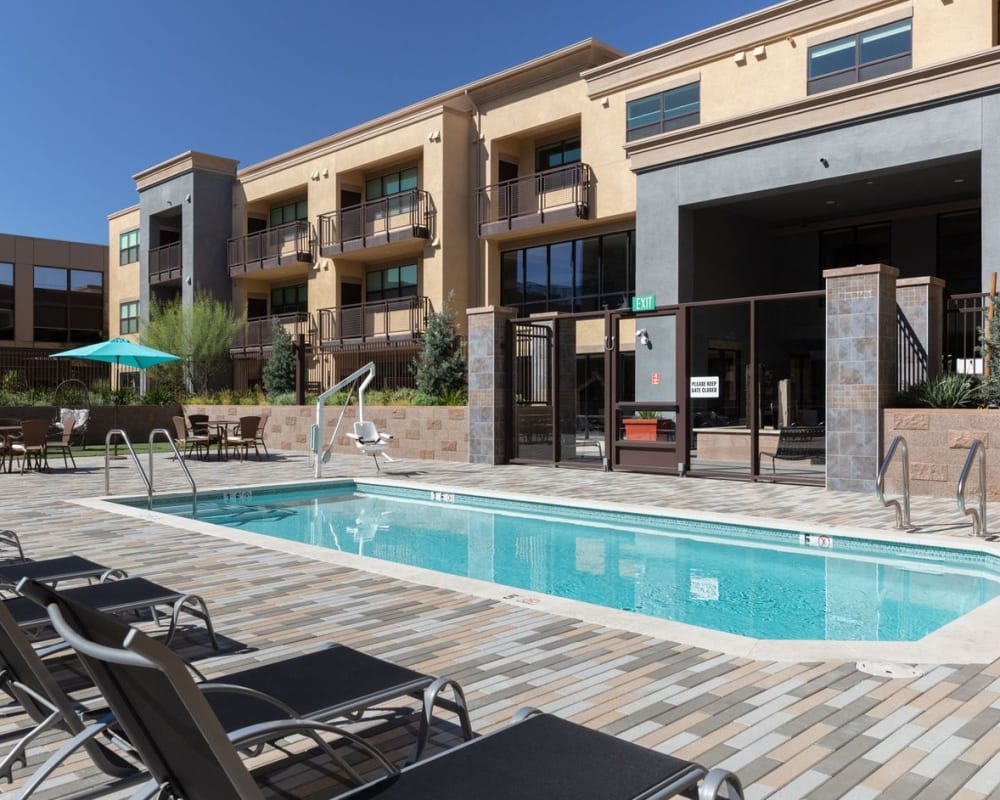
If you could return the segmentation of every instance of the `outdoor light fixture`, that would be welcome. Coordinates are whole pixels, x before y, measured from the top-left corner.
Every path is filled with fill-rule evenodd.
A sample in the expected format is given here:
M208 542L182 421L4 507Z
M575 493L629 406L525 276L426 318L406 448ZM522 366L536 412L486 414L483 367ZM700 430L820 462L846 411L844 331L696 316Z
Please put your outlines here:
M639 329L636 333L636 337L640 346L648 348L650 347L650 341L647 329Z

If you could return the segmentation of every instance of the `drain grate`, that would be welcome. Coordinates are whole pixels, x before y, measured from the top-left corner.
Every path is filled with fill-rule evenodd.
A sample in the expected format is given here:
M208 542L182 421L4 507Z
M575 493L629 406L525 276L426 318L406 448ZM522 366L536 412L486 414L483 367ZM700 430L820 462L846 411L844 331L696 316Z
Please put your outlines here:
M923 676L923 671L916 667L910 665L878 662L860 661L856 663L856 668L861 672L875 676L895 679L912 678Z

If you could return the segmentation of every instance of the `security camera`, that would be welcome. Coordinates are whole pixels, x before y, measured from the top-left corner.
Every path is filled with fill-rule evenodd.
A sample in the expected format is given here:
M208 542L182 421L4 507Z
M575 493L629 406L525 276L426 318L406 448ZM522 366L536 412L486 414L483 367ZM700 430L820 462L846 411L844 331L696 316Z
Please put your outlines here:
M643 329L637 330L636 335L639 345L645 347L649 347L650 341L647 329Z

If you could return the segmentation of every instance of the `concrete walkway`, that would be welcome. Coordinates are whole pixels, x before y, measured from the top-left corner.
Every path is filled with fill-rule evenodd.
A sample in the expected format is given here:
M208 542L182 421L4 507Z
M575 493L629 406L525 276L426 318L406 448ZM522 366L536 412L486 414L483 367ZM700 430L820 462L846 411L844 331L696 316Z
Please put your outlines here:
M860 671L852 659L759 660L713 648L712 637L684 643L499 599L416 582L231 538L205 535L158 521L138 520L72 501L103 494L103 459L81 459L78 472L0 476L7 498L2 525L19 531L31 558L73 552L206 597L218 630L239 655L199 660L199 667L210 676L250 662L275 659L337 641L426 672L450 675L465 686L478 733L501 727L515 709L529 704L662 751L735 770L747 785L747 797L826 800L1000 798L1000 662L957 664L940 659L915 663L917 676L897 680ZM890 535L895 517L870 496L828 493L820 489L531 467L483 467L453 463L402 461L386 466L383 477L417 483L722 514L729 514ZM311 465L303 454L284 453L267 462L189 462L200 489L311 479ZM951 502L917 497L911 514L923 541L943 537L965 544L969 526ZM69 763L42 797L57 797L99 781L86 758ZM376 477L370 458L337 456L324 470L324 477ZM129 460L112 461L112 492L125 494L144 491ZM158 456L155 482L166 489L186 486L176 464ZM53 733L29 754L34 767L65 738ZM183 643L186 656L207 656L204 636L193 630ZM434 731L438 746L455 741L455 729L445 720ZM1000 641L1000 622L993 618L980 631L984 641ZM390 744L403 734L398 729L381 735ZM973 546L996 550L995 542L977 542ZM24 722L13 717L0 734ZM15 788L28 772L20 769Z

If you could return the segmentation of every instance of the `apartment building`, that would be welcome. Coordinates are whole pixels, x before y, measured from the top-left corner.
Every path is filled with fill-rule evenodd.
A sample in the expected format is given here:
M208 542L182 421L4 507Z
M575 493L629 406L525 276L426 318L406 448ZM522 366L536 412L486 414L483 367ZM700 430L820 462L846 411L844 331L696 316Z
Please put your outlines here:
M1000 64L996 0L791 0L629 56L595 40L582 42L246 168L227 158L189 152L136 174L139 204L109 217L111 251L120 251L109 289L112 333L131 333L148 313L149 300L209 292L248 314L249 328L232 347L236 387L259 382L275 319L302 340L311 382L326 386L367 360L376 360L384 386L404 384L428 315L450 299L454 308L503 307L510 341L508 398L492 412L503 419L501 460L757 477L771 431L786 425L830 426L824 270L858 264L890 263L904 280L933 278L948 296L982 292L1000 254L997 191ZM775 478L823 481L824 460L775 465ZM648 442L627 434L624 423L642 411L660 418L660 432Z
M0 234L0 373L14 376L5 379L31 387L53 387L62 379L72 377L90 379L107 376L107 367L49 360L47 355L61 350L102 340L106 333L106 297L107 246L101 245L6 234Z

